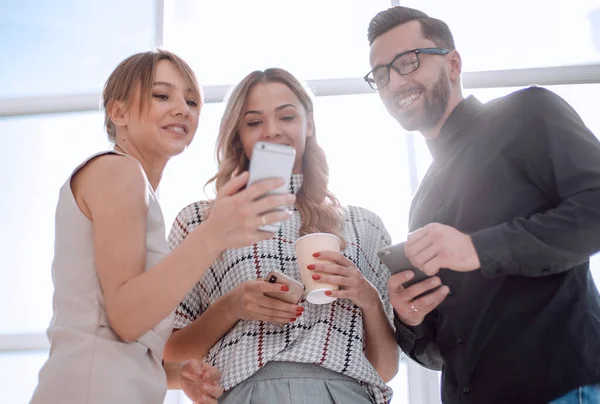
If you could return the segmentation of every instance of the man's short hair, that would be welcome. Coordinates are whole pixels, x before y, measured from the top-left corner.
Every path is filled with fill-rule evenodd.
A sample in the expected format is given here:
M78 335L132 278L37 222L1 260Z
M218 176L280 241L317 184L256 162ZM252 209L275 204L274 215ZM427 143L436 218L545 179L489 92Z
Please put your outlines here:
M422 11L406 7L396 6L387 9L378 13L371 21L368 28L368 38L370 46L377 37L400 25L404 24L411 21L419 21L422 31L424 37L432 41L439 47L451 50L455 50L455 45L453 36L447 24L440 20L430 17Z

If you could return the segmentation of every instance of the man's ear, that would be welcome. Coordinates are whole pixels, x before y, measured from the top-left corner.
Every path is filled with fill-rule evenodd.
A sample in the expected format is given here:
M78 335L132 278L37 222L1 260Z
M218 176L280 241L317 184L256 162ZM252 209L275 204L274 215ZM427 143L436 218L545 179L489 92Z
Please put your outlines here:
M460 55L458 51L454 50L449 55L450 70L449 74L451 82L454 82L459 79L462 72L462 60Z
M128 124L129 116L127 106L124 102L120 101L115 101L110 105L108 113L111 120L115 126L125 126Z

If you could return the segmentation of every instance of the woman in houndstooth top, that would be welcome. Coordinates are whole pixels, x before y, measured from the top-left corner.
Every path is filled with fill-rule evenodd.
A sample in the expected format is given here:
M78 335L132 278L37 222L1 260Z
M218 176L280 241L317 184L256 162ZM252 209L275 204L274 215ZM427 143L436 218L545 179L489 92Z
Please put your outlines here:
M376 251L390 243L389 236L380 219L373 213L358 207L343 208L334 195L327 189L328 169L324 152L316 142L312 100L309 93L295 77L283 69L269 69L251 73L234 88L228 100L217 143L218 172L211 180L218 191L231 177L247 170L253 146L259 140L294 146L296 157L289 193L296 194L296 204L288 207L292 215L271 238L243 248L225 250L176 311L175 332L167 343L165 357L174 360L205 358L221 370L223 387L227 391L218 402L239 404L248 403L295 403L389 403L393 392L386 384L397 372L399 355L392 328L392 312L385 287L390 275L377 258ZM293 244L300 236L315 232L333 233L343 240L342 253L322 252L320 257L333 261L336 265L317 264L314 276L326 282L340 285L342 290L331 292L338 299L331 304L315 305L302 301L299 305L290 304L265 296L263 292L279 290L282 286L265 282L261 279L273 270L300 280ZM175 248L188 234L211 214L212 201L193 203L182 210L175 220L169 238L170 247Z

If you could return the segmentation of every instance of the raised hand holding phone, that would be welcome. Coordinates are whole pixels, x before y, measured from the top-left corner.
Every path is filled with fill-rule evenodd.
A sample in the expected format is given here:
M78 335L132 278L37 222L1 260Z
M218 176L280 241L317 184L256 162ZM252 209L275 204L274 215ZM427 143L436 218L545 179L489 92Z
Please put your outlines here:
M293 204L295 200L295 195L287 194L277 194L261 198L264 195L281 186L284 180L280 178L272 178L243 189L247 182L249 177L248 173L242 173L229 181L218 193L205 223L213 237L211 242L216 243L219 251L228 248L240 248L273 237L270 233L258 230L260 226L273 224L289 218L290 212L284 209L278 209L278 207ZM194 231L189 237L198 237Z
M262 141L258 141L254 146L252 155L250 161L248 187L263 180L275 178L280 178L284 180L284 184L277 188L261 196L262 197L270 195L286 194L289 193L289 182L291 178L296 154L295 149L290 146ZM280 222L274 223L263 223L258 229L269 232L277 232L280 226Z

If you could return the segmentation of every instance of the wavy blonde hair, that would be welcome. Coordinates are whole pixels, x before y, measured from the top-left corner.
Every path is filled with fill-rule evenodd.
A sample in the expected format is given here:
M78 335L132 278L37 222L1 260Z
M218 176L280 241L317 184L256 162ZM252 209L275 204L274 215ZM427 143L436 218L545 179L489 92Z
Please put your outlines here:
M263 71L254 71L248 75L230 92L220 126L215 153L218 167L217 174L208 181L207 185L214 183L217 193L231 178L249 169L249 160L244 152L239 134L239 129L242 121L245 102L250 92L257 83L280 83L285 85L297 96L314 128L313 107L312 98L308 89L290 73L283 69L277 68L271 68ZM338 236L342 242L342 250L347 245L341 233L344 221L344 210L336 197L328 189L329 169L324 151L316 142L316 133L312 136L306 138L306 145L303 157L303 180L301 188L298 192L295 206L300 213L301 221L300 236L317 232L326 232Z

